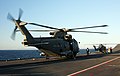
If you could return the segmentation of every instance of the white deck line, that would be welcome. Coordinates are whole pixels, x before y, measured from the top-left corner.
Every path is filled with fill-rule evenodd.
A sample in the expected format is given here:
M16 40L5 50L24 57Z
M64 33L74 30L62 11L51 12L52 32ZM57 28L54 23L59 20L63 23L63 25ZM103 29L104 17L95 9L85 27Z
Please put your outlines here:
M114 58L105 62L101 63L91 67L81 70L71 74L67 75L68 76L74 76L81 73L92 69L100 66L106 64L115 60L119 58L120 58L120 57L115 57L117 58Z

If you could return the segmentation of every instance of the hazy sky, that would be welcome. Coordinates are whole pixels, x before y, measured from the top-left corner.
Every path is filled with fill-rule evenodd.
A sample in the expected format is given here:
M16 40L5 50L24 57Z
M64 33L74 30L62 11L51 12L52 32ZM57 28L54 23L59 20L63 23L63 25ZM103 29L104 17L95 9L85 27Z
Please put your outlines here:
M20 7L24 12L22 18L23 21L31 22L35 22L41 24L48 25L53 27L62 28L75 28L80 27L93 26L105 24L109 25L109 27L101 28L87 29L85 30L92 31L102 31L110 33L106 35L101 34L97 34L79 33L71 33L76 40L82 44L89 44L108 43L120 43L120 34L119 36L120 30L119 31L120 28L120 0L0 0L0 49L23 49L27 48L28 49L33 49L29 47L24 47L21 43L22 40L23 42L23 37L21 33L19 32L17 33L15 42L10 37L15 26L14 23L13 23L8 20L7 19L7 15L9 11L17 20L18 16L18 12ZM36 37L43 36L49 36L49 32L45 32L47 33L32 33L33 36L38 36ZM32 26L28 25L27 28L32 29L43 29L45 28L34 26Z

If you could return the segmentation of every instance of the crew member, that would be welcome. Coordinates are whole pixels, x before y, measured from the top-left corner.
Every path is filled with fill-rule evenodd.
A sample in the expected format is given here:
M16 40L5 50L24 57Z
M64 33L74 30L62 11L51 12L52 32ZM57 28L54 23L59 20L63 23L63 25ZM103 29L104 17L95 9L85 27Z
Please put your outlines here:
M110 53L112 53L112 47L110 47Z
M89 48L86 49L87 55L89 55Z

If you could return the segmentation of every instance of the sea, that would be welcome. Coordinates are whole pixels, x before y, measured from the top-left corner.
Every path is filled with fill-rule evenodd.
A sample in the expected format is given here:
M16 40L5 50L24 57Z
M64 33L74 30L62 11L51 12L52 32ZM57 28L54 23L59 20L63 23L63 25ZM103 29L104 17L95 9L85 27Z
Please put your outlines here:
M25 59L38 58L42 58L45 56L40 56L40 54L41 52L37 50L0 50L0 61L8 60L12 60ZM86 54L86 49L80 49L79 53L77 54ZM90 49L90 53L91 53L96 51L94 49Z

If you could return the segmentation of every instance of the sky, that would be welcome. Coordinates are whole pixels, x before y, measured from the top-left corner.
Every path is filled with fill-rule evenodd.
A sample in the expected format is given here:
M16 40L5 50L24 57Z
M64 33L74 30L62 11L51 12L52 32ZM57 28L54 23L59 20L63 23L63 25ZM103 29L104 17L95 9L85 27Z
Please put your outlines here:
M73 38L75 38L79 43L80 41L80 48L85 48L89 46L90 45L83 45L85 44L89 44L114 43L120 43L120 34L119 36L120 29L119 31L120 25L120 0L0 0L0 50L21 49L37 49L33 47L25 47L20 43L22 42L24 37L23 36L20 32L17 32L16 39L14 40L13 41L10 37L12 33L15 26L14 23L8 20L7 21L7 16L8 12L12 14L12 15L16 20L18 17L18 12L20 7L24 12L22 17L21 20L27 22L35 22L35 23L47 25L52 27L61 28L77 28L90 26L105 25L103 24L108 25L108 27L100 28L89 29L85 29L85 31L101 31L110 33L106 35L101 34L97 34L81 33L70 33L68 34L72 34ZM46 33L41 32L35 33L31 32L31 34L35 37L50 37L49 32L44 32ZM45 29L45 28L34 26L27 25L27 28L30 29Z

